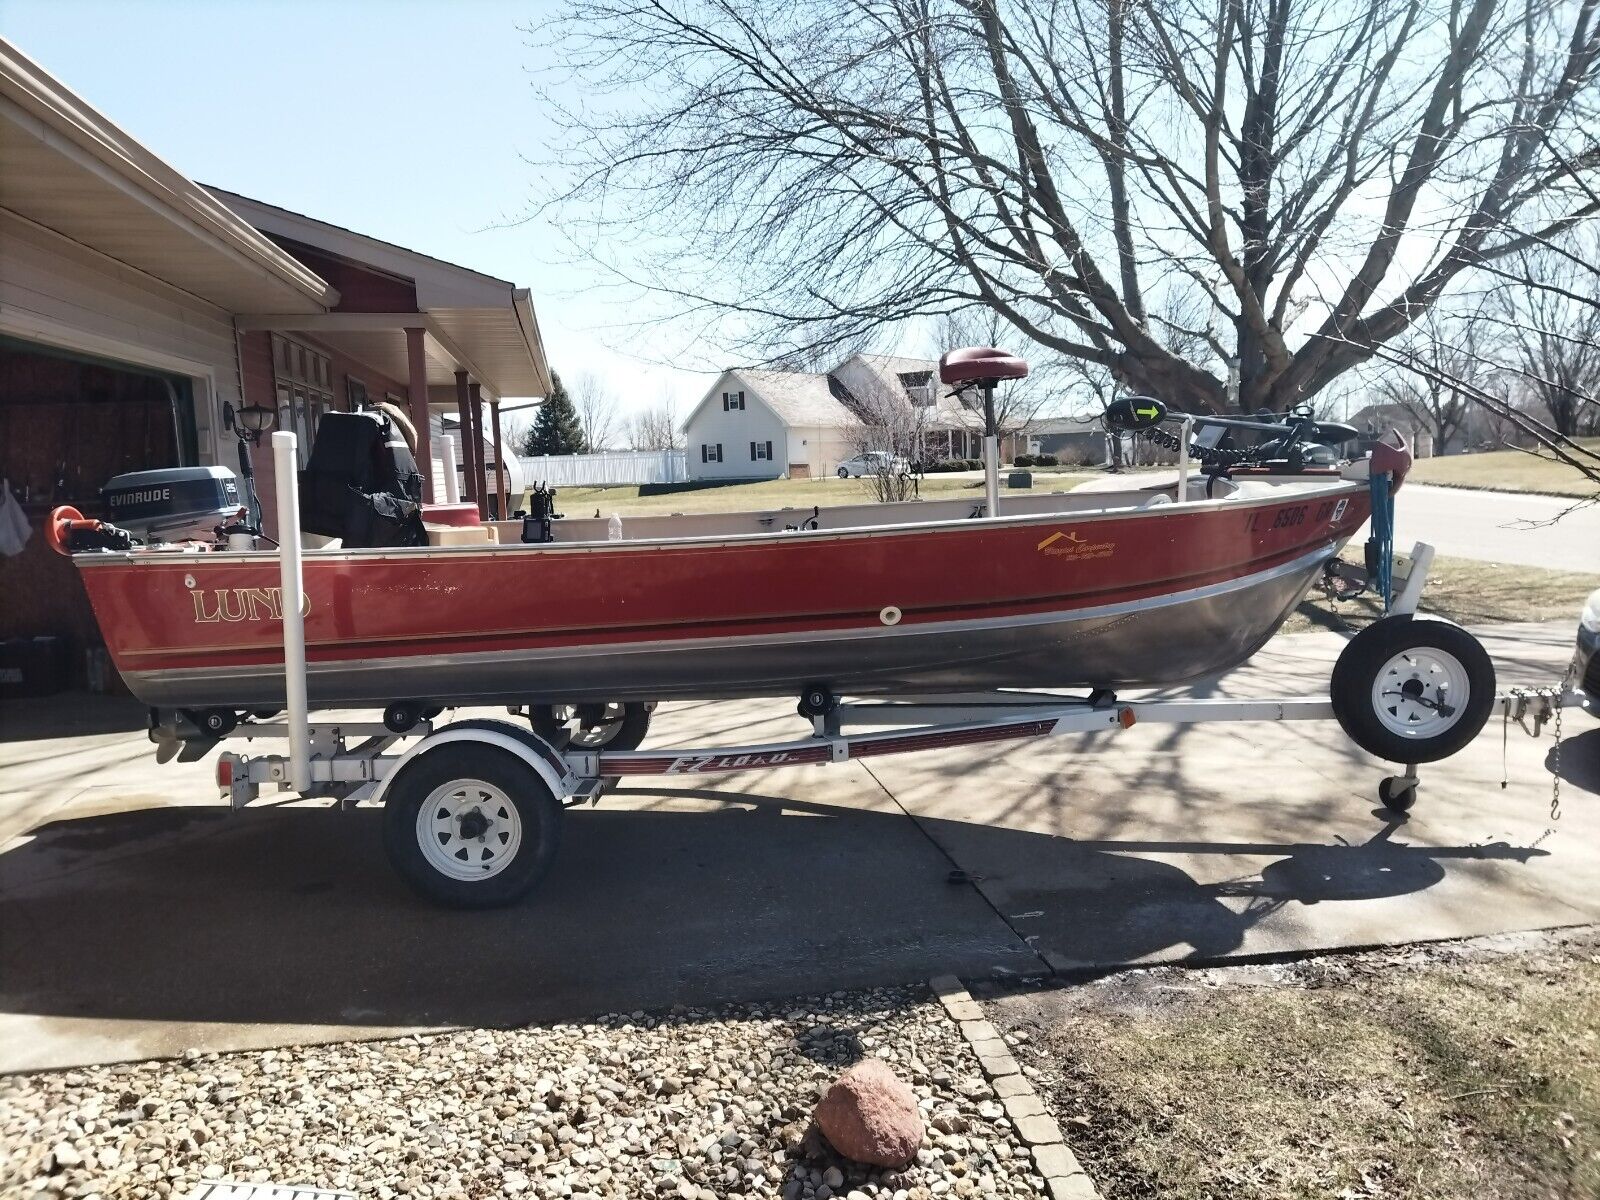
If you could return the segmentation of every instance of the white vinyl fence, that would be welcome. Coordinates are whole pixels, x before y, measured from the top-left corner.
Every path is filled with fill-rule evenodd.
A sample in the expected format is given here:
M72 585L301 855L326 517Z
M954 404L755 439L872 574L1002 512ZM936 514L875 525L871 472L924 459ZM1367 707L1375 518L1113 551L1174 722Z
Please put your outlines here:
M684 482L688 477L685 451L661 450L657 451L611 451L583 455L519 457L523 478L529 486L543 482L558 487L617 485Z

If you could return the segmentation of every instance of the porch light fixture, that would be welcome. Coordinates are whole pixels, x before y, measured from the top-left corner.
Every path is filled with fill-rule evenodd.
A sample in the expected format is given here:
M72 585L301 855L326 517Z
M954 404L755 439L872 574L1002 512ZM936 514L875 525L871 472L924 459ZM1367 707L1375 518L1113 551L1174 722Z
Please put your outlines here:
M257 404L251 404L238 409L237 416L240 435L254 443L259 443L261 436L272 428L276 420L276 413L274 409Z

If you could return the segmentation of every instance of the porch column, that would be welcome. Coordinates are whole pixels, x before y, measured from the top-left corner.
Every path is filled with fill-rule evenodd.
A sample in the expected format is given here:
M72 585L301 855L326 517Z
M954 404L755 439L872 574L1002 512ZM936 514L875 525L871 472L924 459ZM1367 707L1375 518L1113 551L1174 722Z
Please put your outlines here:
M508 473L505 466L503 450L502 429L499 399L491 401L491 408L493 439L493 450L496 463L495 491L497 502L497 519L504 520L508 518Z
M464 500L476 501L475 478L472 466L474 441L469 410L470 397L467 372L458 370L455 375L458 414L460 425L460 443L462 450L464 485L461 493ZM447 470L453 471L456 465L447 463Z
M427 366L425 347L425 328L408 326L405 330L408 362L408 386L410 414L416 429L418 466L422 474L423 499L425 503L435 503L428 395Z
M474 493L481 518L487 518L487 494L486 457L484 453L481 390L480 385L476 380L469 383L470 397L470 410L473 421L473 467L476 478L476 489Z

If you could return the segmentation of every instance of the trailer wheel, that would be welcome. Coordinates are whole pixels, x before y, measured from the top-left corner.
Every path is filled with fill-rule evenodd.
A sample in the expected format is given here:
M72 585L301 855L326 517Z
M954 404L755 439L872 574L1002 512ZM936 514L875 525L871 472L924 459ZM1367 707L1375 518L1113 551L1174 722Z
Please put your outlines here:
M601 704L556 705L528 705L527 716L531 730L557 750L567 749L625 751L637 749L647 735L651 718L650 706L637 702L613 702Z
M1393 615L1374 623L1351 640L1341 653L1332 674L1331 697L1335 715L1346 733L1364 750L1388 761L1410 764L1433 762L1453 755L1473 740L1487 720L1494 701L1495 675L1491 659L1478 641L1461 627L1444 621Z
M417 892L435 902L458 908L490 908L514 903L535 886L549 870L558 846L561 806L545 782L528 765L504 750L485 745L447 745L420 755L392 781L386 802L384 833L387 852L397 873Z

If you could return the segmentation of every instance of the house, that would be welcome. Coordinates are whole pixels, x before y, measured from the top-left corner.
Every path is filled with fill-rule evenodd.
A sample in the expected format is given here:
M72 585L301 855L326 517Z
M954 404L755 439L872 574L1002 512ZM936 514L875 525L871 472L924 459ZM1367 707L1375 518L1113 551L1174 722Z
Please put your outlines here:
M894 412L905 419L894 449L923 461L980 456L984 422L981 400L972 394L953 395L938 383L935 361L855 353L827 373L744 369L725 370L683 423L690 479L756 479L832 476L840 461L871 447L873 428L901 422L882 414ZM1001 454L1009 459L1025 444L1018 430L1002 431Z
M682 424L690 479L758 479L819 477L832 474L838 462L856 452L851 433L861 424L844 402L829 376L815 373L743 369L726 370Z
M1054 454L1063 464L1100 465L1109 460L1108 436L1100 416L1035 417L1029 424L1026 431L1027 454Z
M529 294L510 283L302 215L196 183L177 171L7 42L0 40L0 412L0 466L34 531L20 554L0 560L0 638L52 636L71 647L80 679L84 651L99 639L76 569L49 550L38 530L51 507L67 504L100 516L99 488L116 473L177 465L218 464L237 470L240 442L224 424L225 412L251 408L278 428L294 429L308 450L319 413L385 397L410 413L419 433L419 459L430 458L429 415L450 410L492 444L500 397L546 395L550 376ZM250 446L269 526L275 485L269 445ZM475 454L468 495L485 511L492 508L482 454Z

